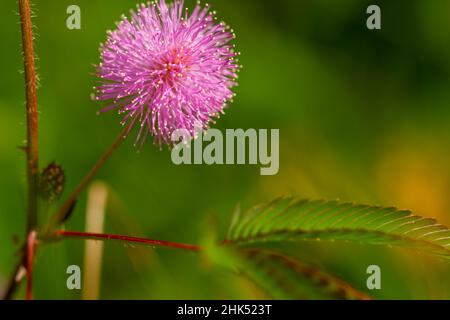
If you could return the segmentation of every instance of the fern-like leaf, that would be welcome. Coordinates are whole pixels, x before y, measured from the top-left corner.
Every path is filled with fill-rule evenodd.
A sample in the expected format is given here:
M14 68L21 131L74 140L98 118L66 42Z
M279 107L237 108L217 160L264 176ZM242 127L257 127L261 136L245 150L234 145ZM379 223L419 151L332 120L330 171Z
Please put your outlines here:
M415 215L408 211L401 210L391 207L387 208L349 203L341 203L337 201L322 201L298 200L291 197L277 199L269 203L256 207L245 214L231 229L225 243L238 245L259 244L266 242L307 241L351 241L366 244L388 245L408 247L428 253L435 254L450 260L450 229L436 222L436 220Z
M333 299L348 300L369 300L369 296L357 290L342 280L319 269L287 256L274 252L258 250L247 250L243 252L244 265L245 267L241 272L273 298L278 299L300 299L329 300Z

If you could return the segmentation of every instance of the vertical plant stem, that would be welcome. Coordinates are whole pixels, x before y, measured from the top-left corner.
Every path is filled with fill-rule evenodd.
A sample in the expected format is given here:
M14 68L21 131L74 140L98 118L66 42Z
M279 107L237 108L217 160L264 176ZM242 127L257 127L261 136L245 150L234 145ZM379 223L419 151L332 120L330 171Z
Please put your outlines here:
M26 299L28 300L32 300L33 295L32 294L32 284L33 266L36 244L36 231L34 231L34 230L29 233L27 238L26 261L27 278L26 293Z
M22 34L22 42L24 58L25 77L26 99L27 123L27 144L26 148L27 160L27 178L28 182L27 211L28 216L27 223L27 234L37 226L38 208L38 181L39 177L38 144L38 114L37 105L36 82L35 62L33 42L32 26L30 5L29 0L19 0L21 26Z
M25 77L26 102L27 134L26 154L27 160L27 225L26 229L27 243L21 255L19 262L15 268L4 296L4 299L11 299L17 288L19 280L17 277L23 265L27 266L27 273L31 275L34 252L34 239L32 246L32 254L30 254L30 237L36 236L35 229L38 223L38 188L39 170L38 137L38 113L37 104L36 81L35 63L30 3L29 0L19 0L19 7L21 27ZM27 295L31 290L32 282L28 280Z

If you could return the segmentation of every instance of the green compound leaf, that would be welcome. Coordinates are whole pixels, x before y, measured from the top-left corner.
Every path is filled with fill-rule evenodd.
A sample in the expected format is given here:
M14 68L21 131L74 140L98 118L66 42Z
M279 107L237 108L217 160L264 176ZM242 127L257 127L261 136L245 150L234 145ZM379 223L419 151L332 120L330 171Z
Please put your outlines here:
M231 229L225 242L229 244L240 245L254 245L271 242L313 241L338 241L357 242L363 244L386 245L406 247L423 252L436 255L450 260L450 229L437 223L436 220L415 215L408 211L401 210L391 207L387 208L364 205L357 205L353 203L341 203L337 201L322 201L300 200L290 197L284 197L254 208L245 214Z
M338 299L345 300L370 300L369 296L355 289L350 285L340 279L312 266L303 263L297 260L278 253L268 251L256 250L246 250L242 252L243 267L240 272L256 284L273 298L278 299L293 299L334 300Z

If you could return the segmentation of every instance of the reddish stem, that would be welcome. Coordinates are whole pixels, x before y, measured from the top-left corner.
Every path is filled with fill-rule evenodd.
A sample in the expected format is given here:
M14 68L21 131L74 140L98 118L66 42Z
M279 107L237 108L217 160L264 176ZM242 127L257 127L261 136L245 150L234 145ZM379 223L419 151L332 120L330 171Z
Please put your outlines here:
M22 36L22 42L24 58L26 97L27 123L27 166L28 196L28 223L27 232L30 232L37 224L38 198L37 200L38 188L39 169L38 160L38 119L36 85L36 77L32 28L31 13L29 0L20 0L19 2Z
M27 242L26 267L27 272L26 274L27 278L26 295L26 300L32 300L32 283L33 265L36 243L36 231L32 230L28 235Z
M36 86L37 81L36 77L32 25L30 2L29 0L19 0L19 7L21 27L25 77L27 124L27 141L26 145L27 165L27 226L26 233L29 237L33 232L35 237L36 235L32 230L37 226L38 210L38 192L39 170L38 137L38 108ZM16 277L22 267L22 260L27 260L28 252L24 252L30 248L24 248L20 261L17 265L11 277L5 294L3 299L11 299L16 290L18 285ZM33 245L33 256L34 254L34 243ZM30 282L30 290L31 293L31 280ZM30 269L27 264L27 269Z
M65 231L61 230L55 232L55 235L68 238L81 238L91 240L115 240L130 243L140 244L152 246L156 246L172 248L198 252L202 250L200 246L193 245L166 241L156 240L134 237L125 236L119 235L103 234L83 232L69 231Z

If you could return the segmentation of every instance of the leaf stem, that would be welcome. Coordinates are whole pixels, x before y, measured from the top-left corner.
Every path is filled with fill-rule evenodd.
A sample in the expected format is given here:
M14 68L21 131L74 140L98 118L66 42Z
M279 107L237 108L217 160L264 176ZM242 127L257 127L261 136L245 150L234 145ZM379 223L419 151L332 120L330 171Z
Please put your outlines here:
M178 249L186 250L188 251L199 252L203 250L202 247L194 245L172 242L159 240L145 239L147 238L132 237L120 235L104 234L84 232L70 231L59 230L53 234L57 237L86 239L89 240L114 240L123 242L128 243L144 245L153 246L164 247Z

